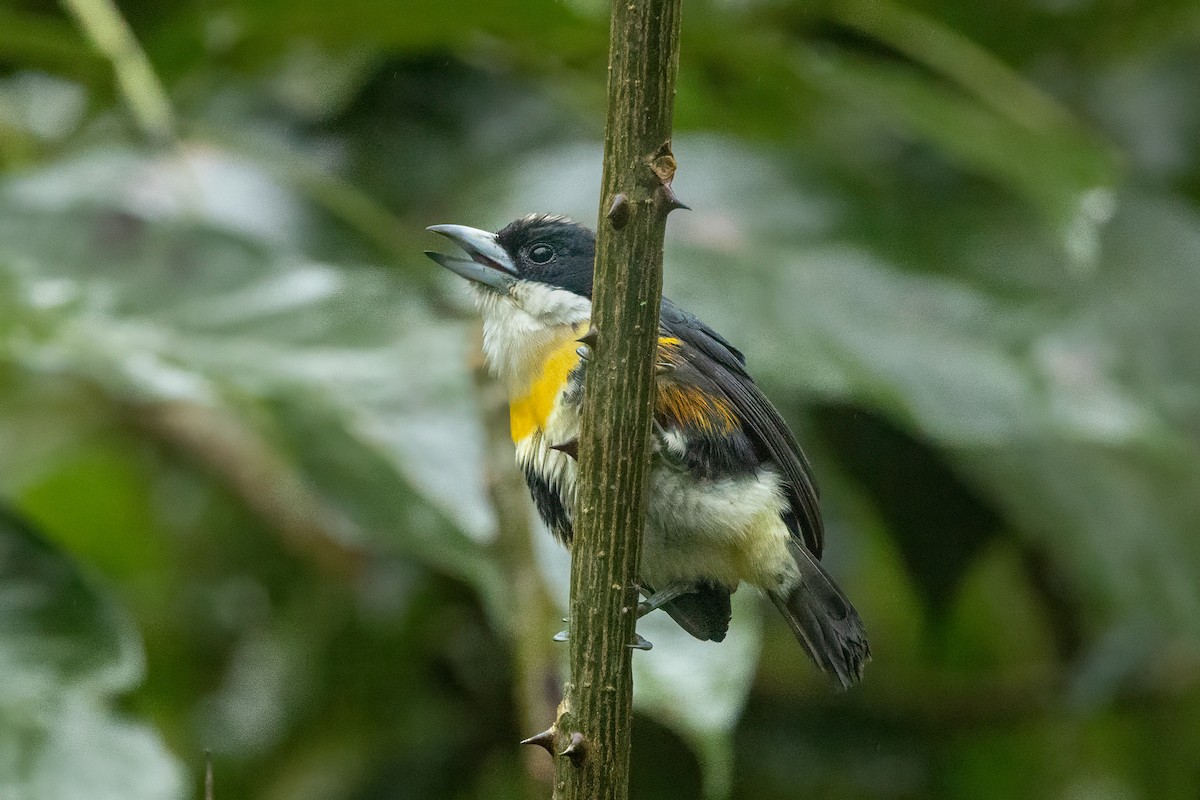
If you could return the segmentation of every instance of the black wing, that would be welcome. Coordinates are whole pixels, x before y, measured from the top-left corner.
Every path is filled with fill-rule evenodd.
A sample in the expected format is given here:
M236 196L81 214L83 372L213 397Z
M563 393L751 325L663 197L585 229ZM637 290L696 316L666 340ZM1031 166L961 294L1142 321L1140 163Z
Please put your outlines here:
M703 322L664 298L660 312L660 324L666 334L679 339L689 347L687 362L723 392L735 410L748 437L780 471L793 519L788 521L792 531L817 558L821 557L824 535L818 505L819 493L810 464L783 419L746 372L744 355Z

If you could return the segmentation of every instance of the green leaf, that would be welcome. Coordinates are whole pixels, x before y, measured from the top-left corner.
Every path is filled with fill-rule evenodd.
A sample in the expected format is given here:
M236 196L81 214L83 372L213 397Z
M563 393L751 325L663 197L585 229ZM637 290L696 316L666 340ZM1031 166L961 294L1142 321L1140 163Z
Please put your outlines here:
M929 143L965 169L998 181L1031 203L1058 233L1065 251L1075 264L1086 267L1095 263L1103 227L1115 212L1116 156L1085 129L1070 124L1036 125L997 110L958 89L941 84L911 69L832 54L797 59L797 69L818 85L863 112L893 126L895 132Z
M0 686L0 705L10 708L34 708L50 702L67 690L102 696L129 689L140 681L143 669L142 652L132 624L113 601L89 584L67 560L27 525L12 515L0 509L0 672L6 677Z
M99 150L0 187L0 278L8 311L0 325L0 365L7 361L16 376L39 375L99 388L109 402L127 408L140 406L213 409L220 414L192 414L187 418L213 430L194 432L201 440L219 440L221 414L230 415L259 433L266 442L310 437L310 430L288 428L305 414L283 414L285 405L328 416L320 430L338 434L337 455L291 480L300 492L315 489L344 514L332 535L407 554L472 581L491 600L500 596L483 546L494 524L483 486L479 425L469 378L469 326L437 320L399 274L367 266L341 267L301 257L309 210L290 189L247 162L214 149L196 148L156 159L128 150ZM399 494L387 514L363 495L388 496L401 483L410 485L452 525L405 524L411 499Z
M66 703L54 713L36 721L20 722L0 717L0 795L9 800L169 800L185 797L181 769L152 728L126 721L89 703L80 701Z
M50 18L44 15L0 9L0 54L29 66L63 71L71 75L87 78L96 83L103 83L108 78L104 73L107 67L102 57L88 47L80 34L68 22Z
M145 726L122 719L106 708L113 696L140 683L143 667L141 645L130 621L112 599L80 574L76 567L29 526L9 512L0 509L0 670L6 678L0 684L0 796L14 800L93 798L127 798L131 800L165 800L182 796L181 770L154 732Z

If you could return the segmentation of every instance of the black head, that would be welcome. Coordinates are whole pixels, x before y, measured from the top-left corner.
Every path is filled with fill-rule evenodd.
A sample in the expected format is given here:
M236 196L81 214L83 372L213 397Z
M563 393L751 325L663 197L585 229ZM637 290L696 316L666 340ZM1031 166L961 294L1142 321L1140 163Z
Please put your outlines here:
M590 298L592 289L595 242L594 233L586 227L560 216L533 215L514 221L497 234L498 242L512 257L522 278L541 282Z
M436 253L427 253L438 263L475 282L503 291L519 280L536 281L586 297L591 297L594 255L594 235L591 229L560 216L531 215L515 221L495 234L459 225L432 225L428 230L447 236L466 251L472 258L466 261Z

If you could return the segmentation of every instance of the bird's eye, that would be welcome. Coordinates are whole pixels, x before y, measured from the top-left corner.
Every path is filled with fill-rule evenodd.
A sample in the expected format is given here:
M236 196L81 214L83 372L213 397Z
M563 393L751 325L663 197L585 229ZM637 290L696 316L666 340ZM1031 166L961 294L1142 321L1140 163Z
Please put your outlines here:
M543 243L537 243L530 248L528 252L528 257L531 262L538 264L544 264L553 259L555 255L555 251L550 245Z

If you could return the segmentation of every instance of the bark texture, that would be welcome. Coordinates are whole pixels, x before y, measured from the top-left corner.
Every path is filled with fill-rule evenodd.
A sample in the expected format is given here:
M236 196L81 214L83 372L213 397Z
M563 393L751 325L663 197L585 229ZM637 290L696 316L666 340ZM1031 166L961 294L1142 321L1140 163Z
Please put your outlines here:
M654 367L662 280L662 251L667 213L679 205L669 186L675 170L670 141L675 76L677 72L680 0L619 0L612 10L603 188L598 226L592 323L598 334L589 359L580 445L580 471L574 528L570 610L570 677L552 736L556 757L555 797L561 800L624 800L628 797L632 691L631 658L638 600L635 586L645 515L655 377Z

